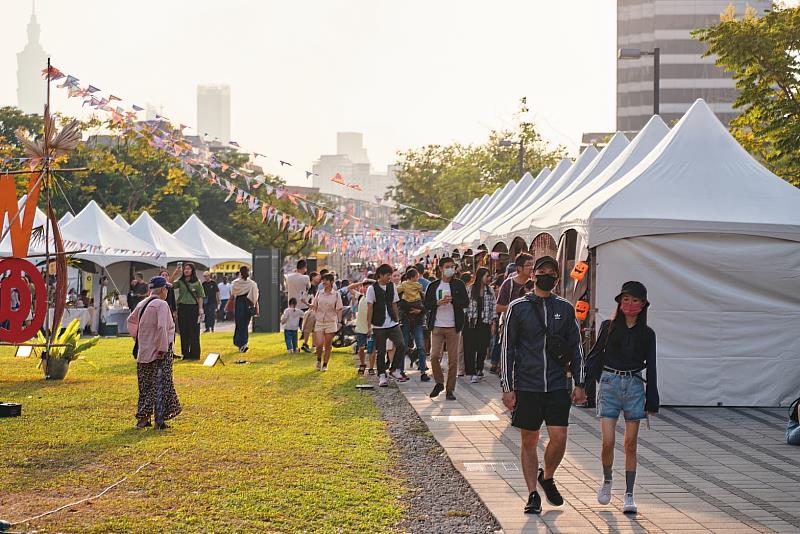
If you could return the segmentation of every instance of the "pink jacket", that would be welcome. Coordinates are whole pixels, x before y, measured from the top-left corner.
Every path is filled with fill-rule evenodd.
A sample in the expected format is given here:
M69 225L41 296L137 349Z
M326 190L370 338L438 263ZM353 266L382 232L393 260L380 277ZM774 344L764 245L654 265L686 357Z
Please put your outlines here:
M165 301L159 298L148 297L139 303L127 319L128 330L133 337L138 336L139 349L137 363L150 363L162 357L162 353L167 352L175 336L175 326L169 306ZM140 325L139 316L140 311L151 298L154 299L143 313Z

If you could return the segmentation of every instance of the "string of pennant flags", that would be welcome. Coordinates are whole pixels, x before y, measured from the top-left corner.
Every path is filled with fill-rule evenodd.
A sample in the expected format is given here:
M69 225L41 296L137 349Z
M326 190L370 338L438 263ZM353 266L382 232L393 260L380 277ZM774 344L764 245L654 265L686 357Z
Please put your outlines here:
M156 115L156 121L138 121L137 114L145 109L135 104L126 107L123 99L113 94L102 96L102 90L94 85L81 86L79 78L63 72L53 66L43 70L43 75L53 81L62 81L55 87L67 90L67 97L84 99L82 105L108 113L111 123L146 140L150 145L177 158L186 172L192 176L199 177L227 192L225 203L232 200L237 204L245 204L251 213L260 213L262 222L276 224L281 231L297 232L306 240L314 239L320 245L367 260L376 256L381 260L410 255L433 236L430 232L409 231L375 225L365 226L362 218L354 216L353 209L332 208L310 199L304 194L290 192L286 187L270 185L264 176L249 169L237 167L218 160L213 153L205 155L188 141L182 132L190 126L181 123L177 129L166 116ZM310 221L302 221L273 205L273 200L287 200L307 214ZM338 172L331 180L355 190L362 190L358 184L348 184ZM399 209L412 209L436 218L441 216L403 204L398 204ZM336 229L334 234L318 227L331 225ZM232 139L228 144L239 151L242 146ZM13 160L28 160L28 158L10 158L3 161L4 165ZM281 166L294 167L291 162L279 160ZM255 157L266 157L262 153L250 151ZM306 179L316 174L305 170ZM376 202L379 206L384 201L376 196Z

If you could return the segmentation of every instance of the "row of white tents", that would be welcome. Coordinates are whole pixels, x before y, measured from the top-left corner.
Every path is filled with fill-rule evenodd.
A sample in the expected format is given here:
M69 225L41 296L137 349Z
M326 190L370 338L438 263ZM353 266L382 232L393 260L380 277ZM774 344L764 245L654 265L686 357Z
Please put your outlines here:
M85 250L74 255L78 259L88 261L104 268L116 263L133 262L157 267L180 261L191 261L209 268L224 262L251 263L251 254L220 237L210 229L193 213L177 231L171 234L160 225L147 212L143 213L130 225L119 215L113 220L92 200L76 216L68 213L59 220L58 225L67 250ZM43 239L31 241L29 255L42 255L45 248ZM45 214L37 208L33 226L44 228L47 223ZM0 245L0 256L11 255L10 236L6 237ZM24 214L24 197L19 203ZM5 221L4 232L9 222Z
M631 142L618 132L601 151L589 146L574 162L566 160L534 177L528 175L466 205L433 242L417 251L417 256L491 252L515 254L518 250L539 250L537 243L548 242L565 265L564 278L575 261L591 261L590 294L594 328L615 312L614 297L625 280L639 280L649 288L649 321L658 335L659 388L665 404L704 405L775 406L793 401L800 390L800 339L795 333L800 320L800 191L763 167L736 142L704 101L698 100L671 130L655 115Z

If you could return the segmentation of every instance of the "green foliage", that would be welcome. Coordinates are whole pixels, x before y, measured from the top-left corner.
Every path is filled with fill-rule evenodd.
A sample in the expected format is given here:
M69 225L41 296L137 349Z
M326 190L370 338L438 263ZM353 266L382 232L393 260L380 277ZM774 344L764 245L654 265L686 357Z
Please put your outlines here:
M58 162L61 167L87 167L89 172L63 174L58 176L53 202L58 214L81 209L91 200L95 200L110 217L120 214L131 223L145 210L170 232L177 230L192 213L196 213L212 230L231 242L248 251L257 246L281 248L286 255L312 252L312 243L297 232L280 231L275 223L262 223L260 211L251 214L246 204L236 204L233 198L226 203L227 192L197 176L190 176L178 159L149 144L148 140L132 131L125 131L109 122L91 119L81 123L85 135L103 128L109 135L91 136L64 160ZM26 115L12 107L0 108L0 158L21 157L22 153L13 133L20 126L33 133L42 130L42 118L37 115ZM311 217L288 201L267 197L262 187L253 194L302 221L311 222ZM248 161L248 155L227 149L216 152L217 160L242 168ZM242 180L231 178L231 169L216 174L243 188ZM275 186L283 184L278 177L266 175L266 183ZM22 186L27 180L22 174L17 183Z
M391 460L392 443L370 394L354 389L358 380L350 351L334 351L328 373L314 372L314 354L287 355L281 334L252 334L246 365L230 364L241 356L231 342L231 333L203 334L203 352L218 351L229 365L207 368L195 362L177 361L174 366L174 383L184 409L166 432L134 429L137 394L136 362L130 356L131 338L101 339L98 345L85 353L97 365L72 368L67 380L54 383L43 380L32 359L14 358L13 347L0 347L0 399L24 404L23 417L3 419L3 444L0 448L0 476L4 519L17 521L92 495L130 474L129 478L102 497L18 527L20 531L101 533L198 532L393 532L409 501ZM153 462L138 473L131 474L145 462Z
M566 154L562 146L552 150L537 131L534 124L522 121L516 131L506 130L492 131L487 141L480 145L464 145L457 143L448 146L432 145L400 152L398 160L398 185L389 193L392 200L450 219L467 203L473 199L503 186L510 180L519 180L518 163L519 144L507 147L499 146L502 140L522 141L525 148L524 169L535 176L543 167L555 165ZM439 229L447 224L440 219L429 217L415 210L398 209L402 228ZM519 112L521 120L528 111L526 101L523 97Z
M48 358L55 359L64 359L68 361L73 361L77 359L79 354L95 346L99 341L99 335L80 343L80 321L77 319L73 319L60 335L55 338L54 345L48 353ZM38 332L34 342L39 345L46 345L46 337L40 332Z
M800 187L800 7L776 7L759 18L752 9L748 9L743 18L736 19L732 7L723 13L719 25L695 31L692 35L709 46L707 54L716 56L716 64L733 73L739 95L734 107L742 111L741 115L732 121L730 127L732 133L741 144L772 171L794 185Z

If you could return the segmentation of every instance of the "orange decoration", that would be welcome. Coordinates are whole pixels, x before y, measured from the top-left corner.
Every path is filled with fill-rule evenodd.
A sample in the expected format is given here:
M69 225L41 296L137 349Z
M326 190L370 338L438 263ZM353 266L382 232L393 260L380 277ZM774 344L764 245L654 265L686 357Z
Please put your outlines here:
M13 175L0 175L0 222L5 215L10 226L10 233L12 245L12 256L20 258L27 258L35 214L39 196L41 183L38 181L40 173L36 172L30 175L24 213L18 217L19 208L15 183Z
M581 261L576 264L570 274L570 277L576 281L580 281L584 279L585 276L589 269L589 264L585 262Z
M590 306L588 301L578 300L575 305L576 319L580 321L584 321L588 317Z

